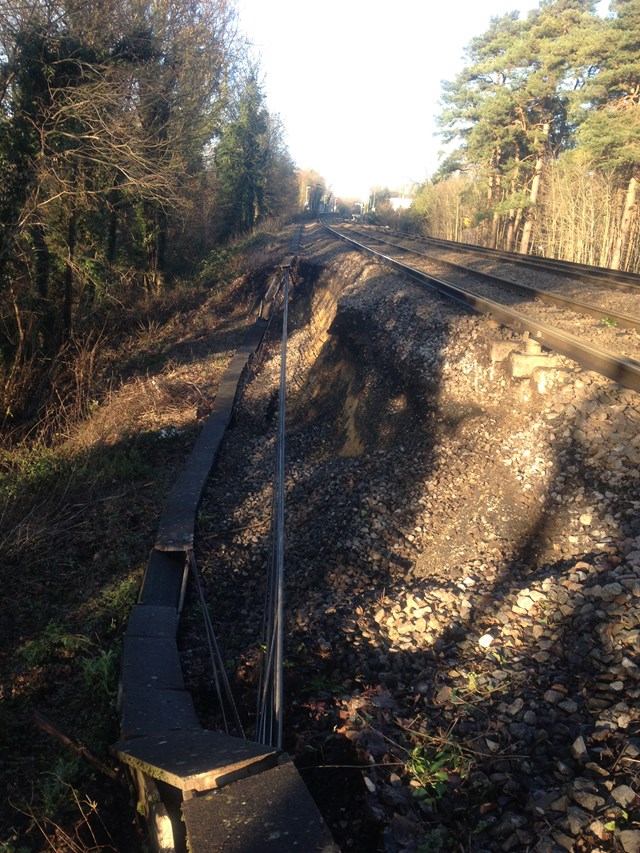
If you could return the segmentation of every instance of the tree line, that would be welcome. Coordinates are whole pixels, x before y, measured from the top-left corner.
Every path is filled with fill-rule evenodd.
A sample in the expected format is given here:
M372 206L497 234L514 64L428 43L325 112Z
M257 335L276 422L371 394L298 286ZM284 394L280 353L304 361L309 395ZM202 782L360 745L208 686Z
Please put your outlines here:
M412 212L431 234L525 253L532 252L605 266L640 271L640 230L637 213L640 166L640 0L612 0L608 15L598 15L595 0L545 0L522 20L516 12L492 19L487 32L473 39L466 50L464 67L454 80L443 83L442 110L437 122L449 152L435 175L417 190Z
M259 70L240 31L232 0L0 0L0 344L1 420L19 405L19 384L24 394L70 343L99 329L109 309L130 306L196 272L216 245L249 230L266 217L289 214L297 207L300 190L279 119L268 111L259 83Z

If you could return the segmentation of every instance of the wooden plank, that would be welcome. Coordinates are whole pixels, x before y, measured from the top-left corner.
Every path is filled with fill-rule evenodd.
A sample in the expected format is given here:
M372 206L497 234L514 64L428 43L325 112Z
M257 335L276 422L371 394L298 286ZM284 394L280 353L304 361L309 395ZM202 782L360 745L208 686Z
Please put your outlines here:
M128 686L124 692L122 707L121 738L125 740L146 736L164 734L177 730L189 729L198 730L200 725L190 693L185 690L166 689L153 687L134 687Z
M170 734L145 737L118 743L112 748L123 762L153 777L185 791L205 791L220 787L252 773L256 773L276 764L278 755L274 749L220 733L204 730L194 731L177 731Z
M257 775L237 782L215 793L183 801L182 809L186 826L188 849L193 853L283 853L294 851L302 853L339 853L339 849L334 843L330 833L293 763L286 763Z
M179 607L186 569L186 559L184 553L176 554L168 554L154 548L150 554L139 598L138 604L171 607L175 608Z

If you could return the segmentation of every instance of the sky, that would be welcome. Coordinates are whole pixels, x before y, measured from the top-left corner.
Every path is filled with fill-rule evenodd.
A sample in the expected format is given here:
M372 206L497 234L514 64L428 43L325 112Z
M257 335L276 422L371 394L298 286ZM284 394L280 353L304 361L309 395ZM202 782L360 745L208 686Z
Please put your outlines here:
M263 73L263 87L269 111L280 116L291 155L299 168L313 168L322 175L336 197L365 198L376 185L399 191L423 181L437 169L442 142L435 134L442 80L451 80L463 67L463 51L474 36L484 34L492 17L518 9L522 16L539 4L534 0L423 0L237 0L241 28L253 45Z

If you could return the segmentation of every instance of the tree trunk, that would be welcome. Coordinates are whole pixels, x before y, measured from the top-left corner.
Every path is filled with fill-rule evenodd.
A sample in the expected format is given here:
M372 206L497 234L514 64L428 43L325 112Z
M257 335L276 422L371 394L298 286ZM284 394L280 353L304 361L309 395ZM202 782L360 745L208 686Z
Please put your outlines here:
M108 202L108 218L107 249L107 261L110 265L114 263L117 255L119 220L119 215L122 202L121 194L119 190L119 186L121 182L121 177L117 174L114 178L112 188L109 193Z
M161 209L158 212L157 241L157 263L158 269L164 280L164 275L166 271L167 263L168 231L168 217L165 211Z
M612 258L611 265L611 269L620 269L621 261L627 246L633 210L636 201L638 181L635 176L631 176L626 192L622 218L619 231L616 241Z
M538 198L541 176L543 165L543 158L539 156L536 161L535 170L530 193L530 207L527 213L523 228L518 251L522 254L527 254L529 250L532 230L533 226L533 212Z
M543 142L538 156L535 163L534 174L529 197L530 201L530 206L527 213L520 241L519 252L526 255L529 251L533 224L534 213L539 193L542 172L544 165L544 152L545 146ZM544 141L548 137L550 125L546 121L541 130ZM535 147L537 148L538 138L536 133Z
M114 206L109 213L108 237L107 244L107 262L111 265L115 262L117 251L118 218L118 211Z
M164 282L164 274L166 266L166 258L168 239L168 217L161 209L152 202L147 202L144 206L146 216L147 230L146 242L147 246L147 271L145 277L153 293L157 294L161 292Z
M513 252L514 248L517 230L517 226L519 221L519 212L513 207L509 209L504 247L506 251ZM515 176L511 178L510 188L511 197L516 194L517 179ZM516 149L516 177L519 171L520 155L519 148Z
M68 244L68 259L65 271L64 288L63 315L63 332L64 340L68 341L71 335L72 327L73 287L73 269L77 231L77 206L75 198L72 205L68 226L68 232L67 236Z
M494 209L492 220L490 242L489 244L491 248L496 249L498 245L498 234L500 223L500 216L497 210ZM492 182L489 201L490 205L495 205L497 196L499 199L501 188L501 175L497 175L492 178Z
M514 251L518 232L523 214L522 208L511 209L509 213L509 221L506 240L506 250L512 252Z
M48 298L49 286L50 264L50 255L45 236L45 228L41 222L36 222L31 230L35 255L35 275L36 285L39 295L44 299Z

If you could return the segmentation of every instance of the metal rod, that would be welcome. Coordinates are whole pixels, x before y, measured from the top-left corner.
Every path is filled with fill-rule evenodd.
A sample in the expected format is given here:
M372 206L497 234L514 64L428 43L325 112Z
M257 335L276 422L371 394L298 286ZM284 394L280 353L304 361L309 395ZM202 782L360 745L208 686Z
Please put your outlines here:
M211 620L194 553L189 549L187 560L193 576L202 610L214 681L225 731L229 735L229 729L225 707L225 697L233 715L235 724L241 737L245 737L239 714L233 696L226 672L224 662Z
M276 732L276 747L281 748L282 741L283 709L283 669L284 651L283 628L284 580L284 530L285 498L285 421L286 399L286 367L289 283L289 268L284 273L282 350L281 357L279 411L278 422L277 477L277 524L276 547L276 611L275 615L276 641L274 697L274 705Z
M283 675L284 641L283 621L284 583L285 429L287 333L288 322L289 268L283 270L283 320L278 417L275 461L271 537L271 551L268 563L265 592L265 607L263 623L264 652L262 659L258 695L258 703L256 727L256 740L260 743L281 748L283 723Z

